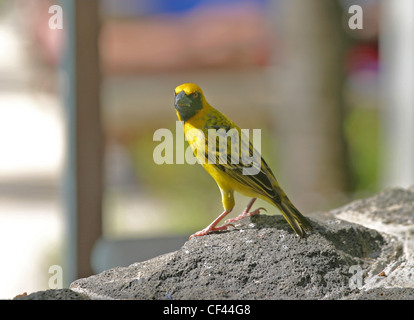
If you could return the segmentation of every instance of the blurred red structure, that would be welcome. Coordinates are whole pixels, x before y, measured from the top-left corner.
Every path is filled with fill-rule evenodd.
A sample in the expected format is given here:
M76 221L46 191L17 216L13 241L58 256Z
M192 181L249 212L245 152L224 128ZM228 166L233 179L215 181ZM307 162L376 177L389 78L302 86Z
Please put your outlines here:
M100 42L103 73L110 74L131 74L145 72L157 72L188 71L209 68L241 68L253 66L261 66L269 64L270 54L270 32L263 9L252 4L242 3L238 5L201 7L190 12L181 14L166 14L143 17L120 19L113 19L104 15L102 21ZM51 16L48 12L49 6L56 3L48 0L38 1L27 3L21 8L25 13L30 12L29 19L25 22L28 31L32 33L41 56L45 63L52 65L58 65L61 49L63 32L49 29L48 22Z
M101 41L101 49L105 71L112 73L122 73L160 71L185 71L202 68L234 68L264 65L269 63L269 33L267 29L263 13L247 6L236 8L211 8L207 10L200 10L187 15L154 17L149 19L122 21L108 21L103 25Z

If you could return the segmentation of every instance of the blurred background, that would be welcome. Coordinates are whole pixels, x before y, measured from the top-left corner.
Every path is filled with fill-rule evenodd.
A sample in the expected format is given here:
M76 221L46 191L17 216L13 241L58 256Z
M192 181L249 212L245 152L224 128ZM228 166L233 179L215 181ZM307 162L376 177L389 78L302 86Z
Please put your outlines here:
M195 82L201 86L209 102L236 122L242 129L262 128L262 154L292 201L306 215L344 205L353 199L369 196L387 187L414 185L414 36L414 5L411 0L388 1L370 0L175 0L104 0L98 1L0 0L0 298L11 298L18 294L48 289L50 284L49 266L62 265L64 287L74 280L116 266L124 266L178 249L192 233L205 227L222 212L221 197L215 182L200 166L186 164L156 165L152 154L159 141L152 141L156 129L169 128L175 135L174 87L185 82ZM356 12L349 12L350 6L357 4L362 8L363 29L350 29ZM50 20L57 12L48 10L54 5L62 6L63 28L50 28ZM243 210L249 199L237 195L234 217ZM277 214L276 210L259 199L256 206L265 206L270 214Z

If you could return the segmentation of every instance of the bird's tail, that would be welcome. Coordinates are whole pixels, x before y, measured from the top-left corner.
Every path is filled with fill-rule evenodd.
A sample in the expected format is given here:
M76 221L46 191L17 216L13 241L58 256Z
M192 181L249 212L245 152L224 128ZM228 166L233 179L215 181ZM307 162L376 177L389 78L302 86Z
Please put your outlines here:
M283 197L278 203L275 203L282 213L284 217L292 228L300 237L304 237L307 231L312 231L313 228L307 218L300 213L299 211L291 202L287 197Z

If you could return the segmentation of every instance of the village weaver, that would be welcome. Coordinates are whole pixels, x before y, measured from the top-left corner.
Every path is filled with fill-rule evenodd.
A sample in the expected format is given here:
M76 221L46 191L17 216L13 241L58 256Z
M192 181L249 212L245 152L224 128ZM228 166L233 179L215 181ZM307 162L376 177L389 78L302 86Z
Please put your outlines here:
M313 227L291 202L279 185L271 170L260 155L257 163L249 163L243 162L242 154L253 155L255 150L250 140L245 138L240 134L241 130L228 118L208 103L200 87L192 83L185 83L175 88L175 107L178 119L184 123L184 134L198 161L213 178L217 184L221 192L224 211L209 225L204 229L193 234L190 239L195 236L202 236L212 232L225 230L234 222L246 217L258 214L264 208L249 211L257 198L265 200L278 208L294 231L302 238L307 231L311 231ZM209 129L221 130L227 132L231 129L236 129L240 136L238 152L239 162L232 161L230 156L232 150L231 141L228 142L226 151L219 147L208 149L208 133ZM238 217L224 221L226 225L216 226L220 221L231 212L235 205L234 190L243 195L252 198L245 210ZM257 165L257 172L253 174L245 174L244 169ZM204 138L196 133L203 132ZM209 157L218 161L208 161Z

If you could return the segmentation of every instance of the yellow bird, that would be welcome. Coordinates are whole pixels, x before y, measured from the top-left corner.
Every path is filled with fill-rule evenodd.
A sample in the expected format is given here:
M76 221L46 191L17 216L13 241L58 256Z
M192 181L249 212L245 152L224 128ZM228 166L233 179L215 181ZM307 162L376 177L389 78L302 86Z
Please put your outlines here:
M215 231L226 230L231 223L246 217L261 213L262 207L250 212L251 207L257 198L265 200L278 208L294 231L302 238L307 231L311 231L312 227L308 220L296 209L278 183L271 170L260 155L258 161L246 162L247 156L253 155L257 152L252 143L241 134L241 130L228 118L208 103L200 87L192 83L185 83L175 88L175 108L179 120L184 122L184 133L197 159L216 182L221 192L224 211L209 225L204 229L193 234L190 238L197 236L202 236ZM216 145L215 141L212 149L208 143L209 129L214 129L220 132L229 133L231 129L240 135L236 146L232 146L233 140L226 142L225 148ZM217 225L225 216L231 212L235 205L234 190L243 195L252 198L245 210L236 218L225 220L227 224L217 227ZM248 168L254 168L258 169L250 174L246 174ZM237 154L238 159L232 159L234 149Z

